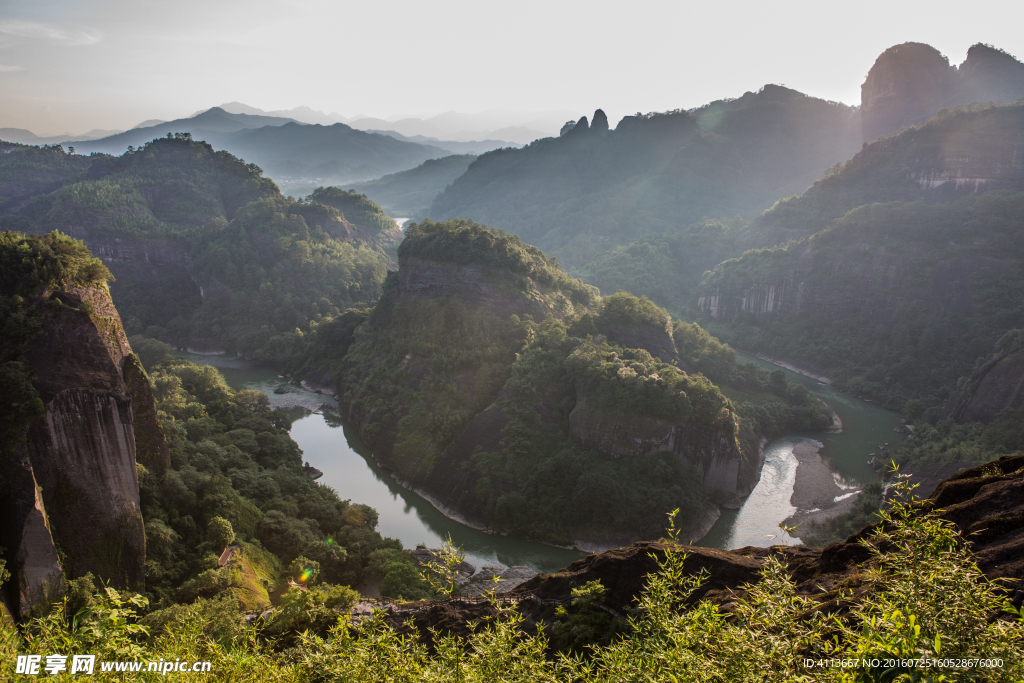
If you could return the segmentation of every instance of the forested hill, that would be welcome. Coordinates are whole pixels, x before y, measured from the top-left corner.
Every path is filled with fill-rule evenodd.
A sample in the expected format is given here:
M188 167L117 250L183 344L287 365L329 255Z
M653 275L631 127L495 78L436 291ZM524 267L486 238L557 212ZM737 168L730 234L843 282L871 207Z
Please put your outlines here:
M31 200L5 204L4 226L38 232L60 229L66 232L109 233L150 237L165 236L202 225L216 218L231 218L241 206L261 198L280 196L280 191L272 181L263 177L260 169L225 152L215 152L210 145L180 135L175 138L161 138L119 157L100 155L85 157L67 154L60 148L51 148L44 165L52 175L65 166L73 166L80 170L79 174L65 176L32 196ZM42 165L43 148L21 148L0 159L0 168L16 171L22 163L20 157L39 157ZM0 183L3 193L19 182L15 176Z
M0 216L1 227L39 233L58 229L81 240L110 267L116 279L110 289L130 335L144 333L177 346L210 352L232 351L282 361L312 326L353 306L375 302L401 232L376 204L361 195L329 188L304 201L283 197L274 182L264 177L260 168L185 135L155 140L120 157L68 155L63 149L16 146L0 157L0 197L9 197Z
M579 547L610 546L660 533L664 513L678 507L689 538L700 539L717 519L719 508L750 493L760 471L759 439L787 429L823 429L832 423L827 410L804 391L749 364L737 364L735 354L696 325L673 324L669 315L650 301L624 292L601 298L595 289L565 274L553 259L514 236L466 221L427 222L410 225L398 251L399 269L385 281L381 298L371 312L351 312L317 327L309 338L306 372L329 378L346 416L383 465L394 471L397 479L452 514L492 529Z
M640 235L674 230L707 216L756 216L782 196L802 191L827 168L849 157L860 145L860 123L856 109L807 96L783 87L770 85L736 100L716 102L693 112L682 111L626 117L611 131L604 113L598 110L591 126L585 117L560 137L539 140L520 150L499 150L483 155L433 202L428 215L434 218L469 216L517 234L572 265L584 263L597 249L625 243Z

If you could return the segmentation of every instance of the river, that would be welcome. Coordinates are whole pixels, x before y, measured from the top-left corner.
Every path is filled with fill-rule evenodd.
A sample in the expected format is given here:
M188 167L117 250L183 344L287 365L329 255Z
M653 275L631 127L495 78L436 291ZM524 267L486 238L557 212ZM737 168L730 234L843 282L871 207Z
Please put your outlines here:
M466 554L468 561L478 567L486 564L525 565L540 571L553 572L582 557L583 553L510 537L488 534L448 519L423 498L399 486L385 471L378 467L355 431L330 408L337 405L334 399L289 386L290 394L278 395L272 391L283 383L273 370L231 357L182 354L194 361L217 366L232 387L258 389L269 395L272 405L293 411L292 437L303 451L303 460L325 473L319 481L333 488L341 498L372 506L379 514L378 529L382 535L397 538L408 548L421 544L436 548L448 535ZM750 545L766 546L795 540L781 533L777 525L795 510L789 503L796 467L793 446L801 440L812 439L824 444L821 451L842 486L858 486L878 476L866 463L867 455L886 441L895 441L894 427L900 424L898 415L865 401L855 399L817 381L786 370L787 376L827 402L842 417L843 433L831 434L814 433L789 435L768 444L761 480L739 510L726 511L699 545L728 549ZM738 352L740 359L775 368L771 363ZM327 403L327 410L317 409Z
M878 451L878 446L887 442L894 444L903 437L892 430L901 424L900 415L870 402L855 398L815 379L784 369L788 380L804 386L814 395L826 402L839 416L843 424L842 433L811 432L784 436L768 444L765 449L765 461L760 482L738 510L726 510L699 545L727 549L742 547L749 545L765 547L774 544L799 542L779 530L778 524L796 511L790 503L797 464L793 449L799 441L810 440L823 444L819 452L829 466L838 485L842 488L855 488L878 479L879 475L867 464L868 454ZM774 370L779 366L746 353L737 352L738 360L752 362L764 368Z

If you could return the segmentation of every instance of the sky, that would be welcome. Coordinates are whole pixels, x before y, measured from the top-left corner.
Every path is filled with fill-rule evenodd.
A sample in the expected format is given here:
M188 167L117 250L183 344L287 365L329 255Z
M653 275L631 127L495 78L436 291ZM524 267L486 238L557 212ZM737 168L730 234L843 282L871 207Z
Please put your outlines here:
M500 109L525 112L569 110L588 115L601 106L613 123L626 114L694 107L776 83L819 97L858 105L860 85L877 56L892 45L910 41L930 43L958 65L972 43L986 42L1024 59L1024 3L1019 0L842 2L633 1L629 3L460 0L271 1L267 0L0 0L0 127L24 128L42 136L84 132L94 129L126 129L148 119L172 120L224 102L239 101L268 111L304 105L349 117L359 114L388 118Z

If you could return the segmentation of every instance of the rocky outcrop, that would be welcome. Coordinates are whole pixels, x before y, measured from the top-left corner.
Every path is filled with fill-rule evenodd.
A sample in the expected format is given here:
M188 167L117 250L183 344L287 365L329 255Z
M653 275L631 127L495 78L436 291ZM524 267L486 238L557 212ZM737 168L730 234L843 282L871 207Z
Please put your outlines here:
M78 577L88 572L118 588L142 589L144 582L145 540L136 467L137 462L158 470L169 465L169 450L161 428L148 378L128 344L118 314L105 289L72 288L43 294L52 302L43 310L42 331L27 354L34 376L34 385L46 409L43 415L26 426L27 441L5 456L3 466L8 485L8 518L16 521L6 532L4 543L16 549L12 572L21 591L21 612L44 591L57 589L60 576Z
M20 445L11 457L0 463L0 471L5 481L6 495L0 497L3 503L2 516L4 523L0 528L0 541L8 551L8 569L12 570L14 580L6 585L11 612L25 614L36 601L59 591L64 575L50 528L40 490L24 447Z
M1019 409L1024 406L1024 331L1014 330L1001 340L995 353L973 372L950 399L943 413L944 418L951 418L960 423L973 422L989 423L1003 409Z
M607 133L609 129L609 123L606 113L601 109L597 109L594 113L592 122L590 128L591 131L595 133Z
M869 141L929 118L948 99L955 74L955 68L951 68L946 57L929 45L910 42L889 48L877 58L861 87L862 120L864 139Z

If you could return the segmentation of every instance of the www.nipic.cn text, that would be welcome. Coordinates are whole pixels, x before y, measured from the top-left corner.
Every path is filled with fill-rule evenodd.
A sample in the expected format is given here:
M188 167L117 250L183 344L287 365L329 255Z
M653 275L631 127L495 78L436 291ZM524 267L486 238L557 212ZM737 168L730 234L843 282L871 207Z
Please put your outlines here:
M62 673L92 675L98 672L147 672L165 675L172 673L202 673L211 671L211 663L200 661L195 662L178 660L170 661L103 661L97 662L96 655L18 655L14 673L31 676L44 675L57 675Z

